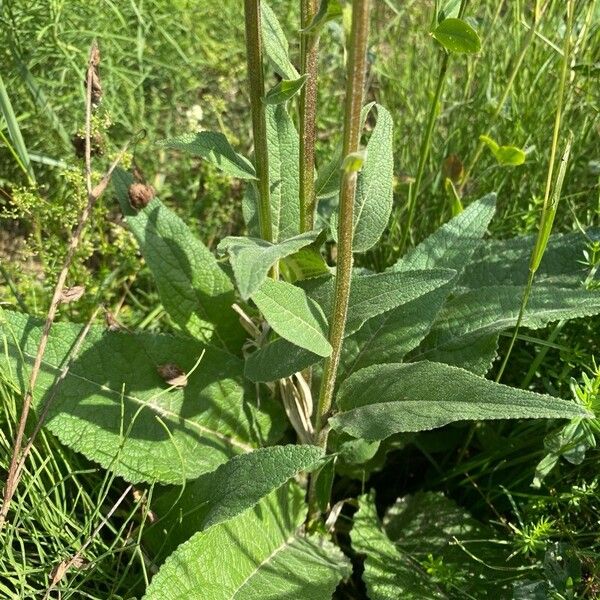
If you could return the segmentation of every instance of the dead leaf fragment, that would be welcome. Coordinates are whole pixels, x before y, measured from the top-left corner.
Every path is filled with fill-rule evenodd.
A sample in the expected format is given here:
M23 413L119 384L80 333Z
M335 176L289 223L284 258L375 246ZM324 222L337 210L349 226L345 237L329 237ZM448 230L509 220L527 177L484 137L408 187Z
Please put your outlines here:
M187 374L179 367L173 363L166 363L157 367L158 373L168 384L177 388L184 388L187 384Z
M74 287L67 288L62 291L60 299L60 303L67 304L79 300L83 295L85 291L85 286L72 286Z
M139 210L145 207L154 198L155 192L154 187L141 183L133 183L129 188L128 193L130 204L134 209Z

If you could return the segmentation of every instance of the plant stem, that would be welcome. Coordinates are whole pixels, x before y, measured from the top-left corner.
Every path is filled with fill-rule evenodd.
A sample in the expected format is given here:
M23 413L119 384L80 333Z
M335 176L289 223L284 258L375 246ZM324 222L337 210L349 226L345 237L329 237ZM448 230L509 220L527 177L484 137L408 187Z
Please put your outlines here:
M569 63L570 40L574 13L574 0L569 0L567 6L567 24L563 48L563 57L559 83L557 104L548 169L542 212L535 246L531 258L528 280L523 295L516 323L510 343L496 378L497 383L501 379L513 349L530 295L535 275L547 246L548 240L555 216L571 146L571 138L567 143L560 171L555 184L554 197L551 202L551 193L555 161L562 118L565 87Z
M262 52L260 0L245 0L245 20L247 65L248 71L255 159L255 166L257 175L258 201L258 214L260 234L263 239L269 242L273 242L270 201L268 162L268 153L264 96L264 81Z
M422 180L425 166L430 150L433 130L438 112L438 105L445 83L445 76L447 71L450 53L444 52L437 81L435 92L430 105L425 134L421 142L419 158L416 177L414 183L409 189L408 210L406 222L400 245L400 254L404 252L413 221L417 198Z
M353 171L344 173L340 190L338 236L337 270L335 280L335 290L332 311L330 318L329 340L332 347L332 354L325 361L316 414L315 431L317 444L326 449L328 436L327 420L330 414L345 328L353 264L352 248L353 236L353 212L357 173ZM366 71L366 61L369 26L369 0L353 0L352 9L352 24L349 45L348 70L346 88L343 145L343 157L358 151L361 132L361 112L363 100ZM309 520L314 520L318 514L315 483L317 478L313 475L309 492Z
M300 143L299 152L299 174L300 232L311 231L314 226L314 214L316 206L314 183L316 129L316 115L318 68L318 50L319 38L318 34L311 32L302 32L300 41L301 67L302 74L308 75L305 84L300 93L299 112ZM304 30L310 23L318 9L317 0L301 0L301 26Z

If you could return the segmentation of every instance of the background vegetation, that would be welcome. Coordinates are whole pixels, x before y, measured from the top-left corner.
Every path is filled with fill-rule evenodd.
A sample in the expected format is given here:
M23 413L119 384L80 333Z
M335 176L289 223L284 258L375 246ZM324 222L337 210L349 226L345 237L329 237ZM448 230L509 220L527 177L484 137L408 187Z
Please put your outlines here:
M144 132L130 159L176 210L195 225L209 246L241 228L241 190L208 165L157 147L155 140L200 128L222 131L245 152L251 138L244 57L242 8L236 0L215 3L174 0L81 3L75 0L0 1L0 84L12 107L13 119L4 100L0 122L0 301L43 316L75 215L85 196L77 139L83 125L84 75L90 42L98 38L102 53L103 100L94 127L99 153L109 162L122 142L134 133ZM408 244L418 242L452 215L452 204L443 185L450 165L468 165L476 155L479 135L489 131L494 140L526 149L527 159L521 167L504 167L485 149L475 164L466 191L466 201L496 190L500 208L491 229L498 238L535 232L543 195L554 115L565 7L561 0L549 1L536 35L532 36L505 103L496 111L529 33L534 2L484 0L470 3L466 13L485 41L479 56L451 60ZM544 439L560 427L552 422L525 422L514 425L499 423L447 427L442 435L421 434L409 445L391 450L387 469L362 474L377 490L380 507L414 490L441 490L484 521L493 520L523 559L523 570L540 563L553 547L572 554L582 571L581 584L569 590L568 578L577 579L576 569L565 559L562 597L593 598L600 594L600 502L597 448L589 449L577 466L561 459L539 490L530 488L536 465L545 454ZM68 575L62 597L121 598L141 593L153 570L139 545L139 525L146 518L149 496L132 493L98 535L93 532L125 487L46 435L39 442L20 488L21 527L2 531L0 562L0 592L8 597L36 598L49 585L55 568L89 541L79 566ZM379 0L374 1L368 96L389 108L395 122L395 209L386 241L366 256L363 265L382 270L401 253L409 185L416 174L420 145L443 54L428 34L434 2ZM117 203L107 195L98 206L69 283L87 287L83 301L63 307L62 317L84 322L101 302L127 326L167 330L171 327L129 235L121 226ZM575 53L563 122L576 135L555 228L558 232L600 225L600 122L599 115L600 3L590 0L577 2ZM598 318L554 326L532 338L523 330L505 376L506 383L565 396L577 390L598 405L600 373L594 362L600 328ZM320 67L325 83L319 102L319 161L326 160L339 136L343 69L343 23L333 23L324 35ZM8 464L18 399L9 382L0 382L0 469ZM271 4L291 32L298 28L295 3L278 1ZM335 493L340 498L363 485L350 477ZM600 263L600 247L581 257L592 268ZM24 146L16 145L10 131L17 125ZM350 585L346 597L359 597Z

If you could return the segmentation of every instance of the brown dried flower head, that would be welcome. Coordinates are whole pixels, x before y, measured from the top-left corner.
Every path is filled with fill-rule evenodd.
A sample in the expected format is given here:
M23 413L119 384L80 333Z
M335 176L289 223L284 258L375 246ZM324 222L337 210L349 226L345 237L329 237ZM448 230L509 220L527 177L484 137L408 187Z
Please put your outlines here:
M155 192L154 187L141 183L133 183L129 188L128 193L130 204L134 209L139 210L145 207L154 198Z

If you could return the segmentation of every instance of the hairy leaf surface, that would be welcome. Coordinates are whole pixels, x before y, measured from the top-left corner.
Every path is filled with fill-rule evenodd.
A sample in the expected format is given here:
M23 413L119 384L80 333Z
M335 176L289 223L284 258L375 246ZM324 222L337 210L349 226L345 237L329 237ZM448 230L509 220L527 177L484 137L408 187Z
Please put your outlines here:
M211 341L237 353L245 336L236 314L231 307L234 301L233 285L212 254L193 234L186 224L172 211L155 198L144 208L136 212L129 204L128 189L133 180L132 175L118 170L112 179L128 226L137 240L142 254L154 277L164 307L176 323L187 333L204 341Z
M267 143L268 141L270 198L273 238L274 243L300 234L299 184L299 136L284 104L266 106Z
M299 529L306 515L302 492L294 485L291 490L285 487L264 499L255 507L230 520L217 524L195 535L180 546L166 561L151 583L145 596L146 600L254 600L296 600L300 598L311 600L329 600L339 581L350 574L350 565L339 549L326 539L315 536L307 536Z
M243 156L235 152L224 135L219 132L204 131L185 134L177 137L159 141L158 145L168 148L182 150L194 156L198 156L206 160L221 170L227 175L241 179L248 180L256 180L256 172L251 162Z
M259 238L241 237L228 237L221 241L218 247L219 251L228 253L233 270L239 292L244 300L248 299L262 284L267 277L270 268L280 260L297 252L302 248L314 242L319 236L320 231L311 231L288 239L277 244L273 244Z
M331 346L326 338L327 326L327 321L319 305L307 296L304 290L286 282L267 279L258 291L252 295L252 299L274 331L287 340L320 356L328 356L331 352Z
M290 61L289 56L289 45L282 28L275 14L269 5L264 0L261 4L261 17L262 39L265 53L277 74L286 80L294 80L299 79L300 75Z
M584 408L576 403L499 384L479 377L463 369L439 363L422 361L414 363L376 365L360 370L344 381L340 387L337 400L341 412L329 421L335 429L369 440L381 440L395 433L433 429L456 421L519 418L570 418L589 415Z
M178 483L210 471L234 455L253 450L258 432L268 438L269 418L244 401L241 380L243 362L228 353L186 338L146 333L109 332L99 327L92 327L65 379L59 386L48 416L47 427L65 444L132 482L151 481ZM0 367L22 390L26 386L44 322L18 313L5 311L0 314L0 330L5 350L0 356ZM34 396L36 411L51 397L51 388L83 326L57 322L52 329ZM174 363L187 374L187 386L171 390L157 370L157 366Z

